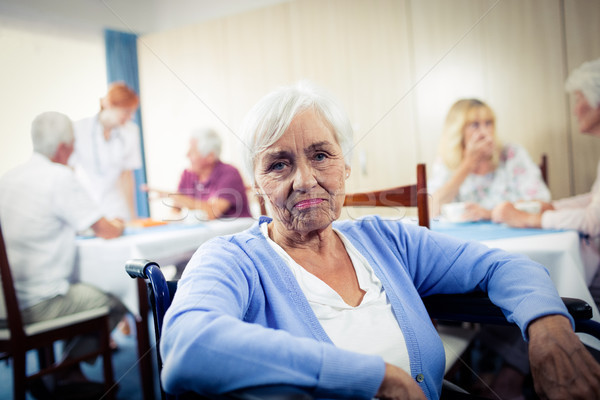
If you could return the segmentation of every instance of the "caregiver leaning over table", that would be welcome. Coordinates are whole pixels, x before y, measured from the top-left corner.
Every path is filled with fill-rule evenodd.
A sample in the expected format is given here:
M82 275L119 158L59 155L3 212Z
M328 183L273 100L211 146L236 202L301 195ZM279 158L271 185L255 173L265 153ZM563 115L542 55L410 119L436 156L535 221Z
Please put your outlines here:
M343 109L325 93L307 82L279 89L260 100L249 113L242 128L242 138L247 147L246 165L256 191L264 197L272 219L264 217L245 232L215 239L201 246L186 268L164 322L161 347L164 363L162 381L167 392L221 393L242 387L271 384L289 384L310 389L317 398L439 399L445 363L443 346L420 298L424 295L484 290L520 326L530 343L531 362L537 387L542 396L585 399L600 398L600 368L573 332L568 315L545 269L526 258L455 239L412 225L370 217L359 220L338 221L344 199L345 181L350 174L351 124Z

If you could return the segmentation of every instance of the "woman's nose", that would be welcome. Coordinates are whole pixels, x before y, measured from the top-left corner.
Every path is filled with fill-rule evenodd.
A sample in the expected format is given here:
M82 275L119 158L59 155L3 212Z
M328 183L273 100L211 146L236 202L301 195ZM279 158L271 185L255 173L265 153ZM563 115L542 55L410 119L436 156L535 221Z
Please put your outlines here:
M315 177L315 172L309 163L299 163L296 167L294 178L293 186L294 190L305 191L310 189L316 185L317 181Z

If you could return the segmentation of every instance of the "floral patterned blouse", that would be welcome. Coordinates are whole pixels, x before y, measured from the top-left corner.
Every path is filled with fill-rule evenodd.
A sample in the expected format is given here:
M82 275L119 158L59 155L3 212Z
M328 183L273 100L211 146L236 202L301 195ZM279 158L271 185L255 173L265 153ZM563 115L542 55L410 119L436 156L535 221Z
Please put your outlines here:
M491 209L498 204L504 201L535 200L550 201L551 195L542 178L539 166L533 162L524 148L514 144L505 144L502 150L498 166L493 172L485 175L470 174L462 184L456 197L453 201L458 202L474 202L487 209ZM453 171L448 169L439 158L433 166L432 178L427 181L429 193L434 193L451 178Z

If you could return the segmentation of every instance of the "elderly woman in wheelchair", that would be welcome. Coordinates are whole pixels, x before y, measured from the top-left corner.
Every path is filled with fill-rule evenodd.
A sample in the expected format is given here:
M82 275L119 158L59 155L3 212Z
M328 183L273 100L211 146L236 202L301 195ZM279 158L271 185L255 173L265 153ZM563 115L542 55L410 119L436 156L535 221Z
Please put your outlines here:
M544 268L524 257L448 237L411 224L375 217L339 221L345 190L345 181L350 174L351 124L343 109L325 92L306 81L296 85L279 89L260 100L246 118L241 132L247 151L245 163L257 193L264 196L271 218L263 217L249 230L231 236L218 238L202 245L186 267L164 321L160 346L163 360L162 382L167 392L223 393L247 386L287 384L305 388L318 398L437 399L440 395L445 362L443 345L420 297L433 294L484 291L522 331L529 344L531 363L538 394L544 398L600 398L600 367L573 332L573 322Z

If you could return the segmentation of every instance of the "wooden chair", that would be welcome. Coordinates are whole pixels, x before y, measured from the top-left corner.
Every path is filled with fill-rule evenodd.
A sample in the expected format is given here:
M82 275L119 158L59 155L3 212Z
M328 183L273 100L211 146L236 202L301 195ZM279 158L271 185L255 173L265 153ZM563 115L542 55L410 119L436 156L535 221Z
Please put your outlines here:
M539 165L540 171L544 182L548 187L549 182L548 181L548 166L547 155L548 154L544 153L541 156L541 160Z
M265 216L267 216L267 211L265 203L263 196L260 195L256 193L255 189L251 186L246 185L246 191L248 199L250 202L254 201L259 205L260 209L260 215Z
M24 325L18 303L1 228L0 229L0 275L2 282L2 289L6 315L2 318L8 323L8 327L0 327L0 354L6 358L12 358L13 364L14 400L22 400L26 399L26 391L33 381L43 376L71 367L84 360L92 360L101 355L103 359L104 385L107 399L113 399L116 386L114 383L111 356L111 350L109 345L110 335L108 315L109 307L103 307L92 310L77 313L50 320ZM80 335L98 335L100 340L100 347L80 357L62 361L56 363L54 353L54 342L69 339ZM40 363L40 371L31 375L27 375L26 354L30 350L37 350Z
M425 164L417 164L417 184L396 187L388 189L369 192L346 194L344 204L347 207L412 207L416 207L418 211L418 222L420 226L430 227L428 198L426 178L426 168Z

